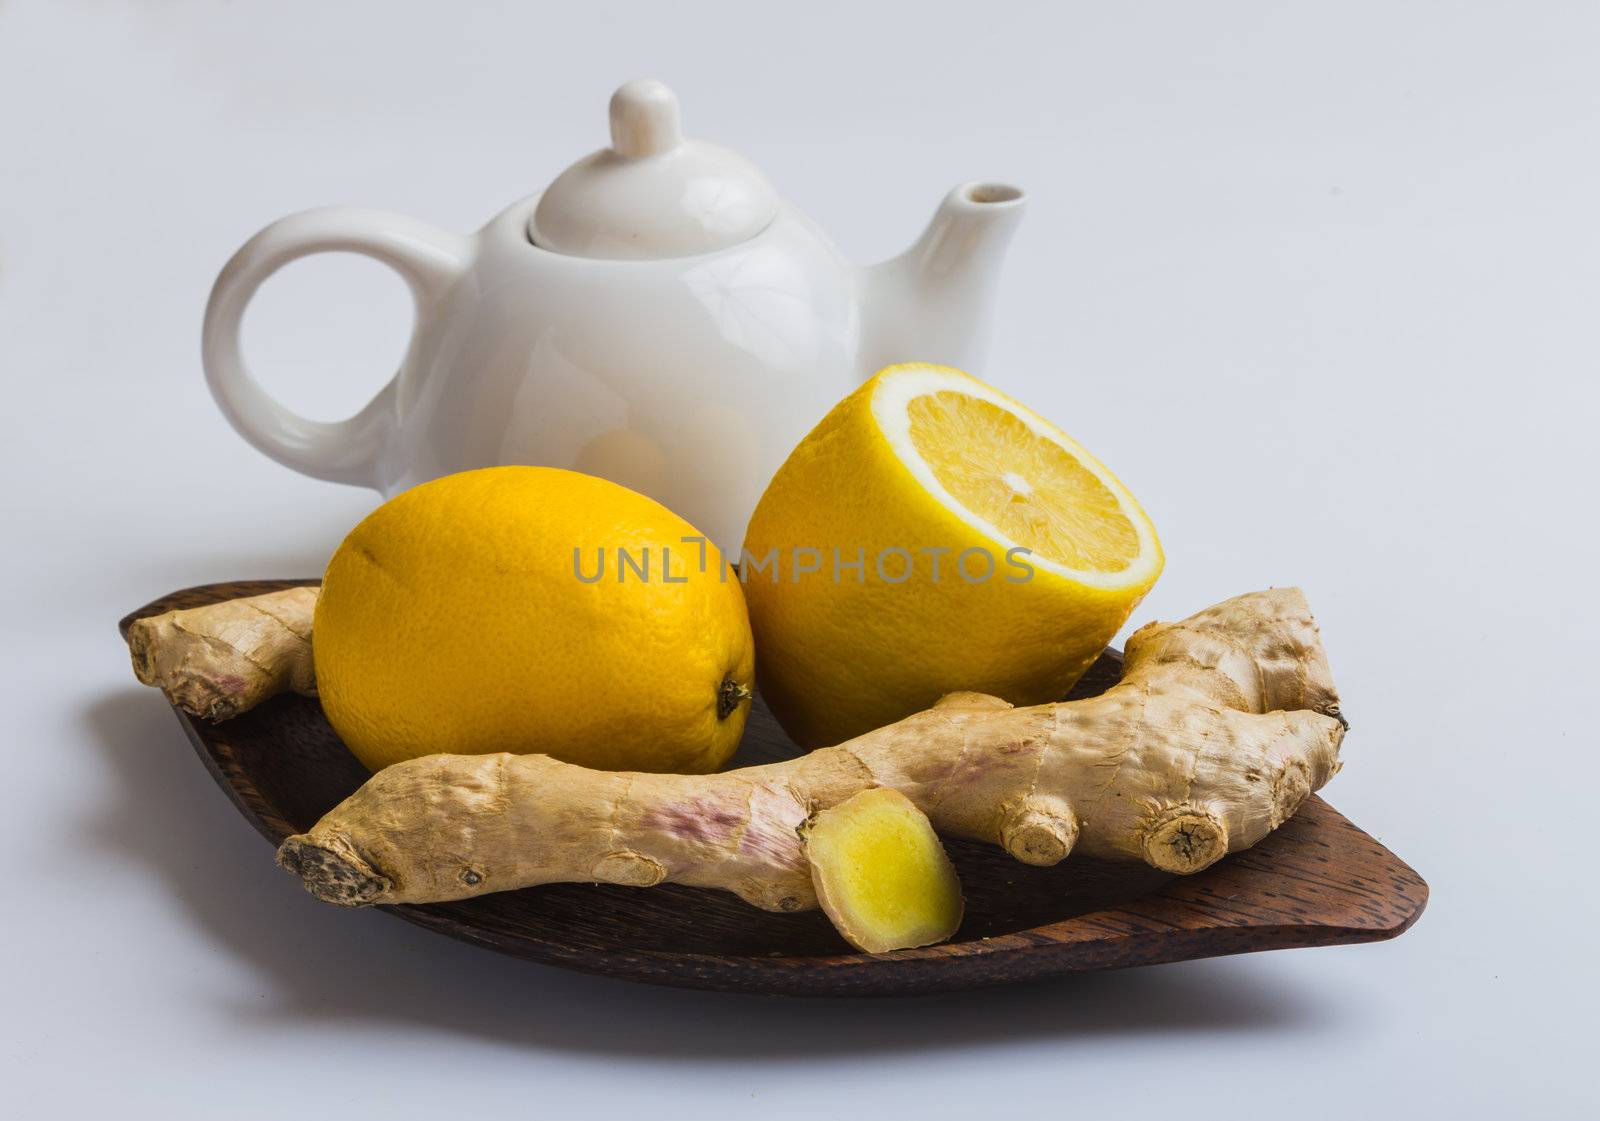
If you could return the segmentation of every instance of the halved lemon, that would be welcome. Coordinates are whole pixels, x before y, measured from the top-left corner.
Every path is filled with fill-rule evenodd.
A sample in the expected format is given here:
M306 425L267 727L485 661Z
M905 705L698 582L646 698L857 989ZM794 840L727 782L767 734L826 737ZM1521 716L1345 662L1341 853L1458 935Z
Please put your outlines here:
M1164 559L1154 528L1138 503L1114 475L1062 430L1010 397L956 369L916 364L887 367L834 408L800 444L771 481L750 522L741 562L756 642L761 690L787 732L804 747L835 743L919 711L953 690L984 691L1018 705L1061 698L1101 652L1160 574Z

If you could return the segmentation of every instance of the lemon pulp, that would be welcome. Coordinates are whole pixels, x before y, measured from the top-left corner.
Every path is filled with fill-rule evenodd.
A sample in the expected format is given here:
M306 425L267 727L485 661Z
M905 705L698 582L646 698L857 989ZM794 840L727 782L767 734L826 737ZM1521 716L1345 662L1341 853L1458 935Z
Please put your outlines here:
M1117 496L1067 448L1033 430L1018 417L991 402L953 390L942 390L913 398L907 405L910 441L933 474L957 502L1000 531L1004 537L1070 569L1110 573L1125 570L1141 551L1139 536Z

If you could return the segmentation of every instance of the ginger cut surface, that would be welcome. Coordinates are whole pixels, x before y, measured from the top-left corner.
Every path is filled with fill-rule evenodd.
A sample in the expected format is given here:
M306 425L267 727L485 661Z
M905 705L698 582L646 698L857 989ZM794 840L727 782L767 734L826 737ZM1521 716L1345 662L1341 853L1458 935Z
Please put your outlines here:
M961 923L964 905L958 876L928 818L903 794L888 788L874 788L857 793L836 806L820 811L803 830L805 851L819 904L842 936L854 947L872 954L924 946L950 939Z
M1297 588L1239 596L1177 623L1150 623L1128 639L1122 681L1098 697L1022 708L979 694L956 694L898 723L785 762L702 776L598 772L535 755L432 755L380 771L308 831L285 840L277 858L319 899L346 905L443 901L553 882L596 882L645 886L667 882L727 890L765 910L790 911L816 907L819 901L799 828L814 815L875 786L898 790L923 812L940 835L998 844L1027 864L1050 865L1076 851L1100 858L1139 860L1170 873L1190 874L1261 840L1336 772L1345 725L1314 620Z

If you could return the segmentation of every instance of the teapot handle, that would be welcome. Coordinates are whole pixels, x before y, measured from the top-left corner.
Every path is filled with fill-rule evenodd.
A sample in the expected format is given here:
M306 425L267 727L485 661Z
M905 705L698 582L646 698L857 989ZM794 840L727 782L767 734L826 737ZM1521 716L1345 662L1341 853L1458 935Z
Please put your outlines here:
M316 478L383 489L382 453L397 425L394 379L354 416L339 422L314 421L294 413L269 396L251 375L244 362L239 337L244 312L262 282L291 261L317 252L354 252L388 264L406 281L414 300L416 330L469 265L471 241L403 215L365 208L333 206L296 213L267 226L241 247L220 273L212 290L205 315L202 344L203 364L211 392L229 422L254 447L282 464Z

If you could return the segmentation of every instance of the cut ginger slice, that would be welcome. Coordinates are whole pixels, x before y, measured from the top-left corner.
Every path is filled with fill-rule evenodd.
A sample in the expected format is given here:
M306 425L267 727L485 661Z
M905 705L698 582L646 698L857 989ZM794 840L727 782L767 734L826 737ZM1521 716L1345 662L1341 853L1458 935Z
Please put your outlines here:
M904 794L890 788L871 788L813 816L805 832L805 848L819 902L839 933L854 947L873 954L928 945L948 940L960 925L964 904L956 872L926 816Z

